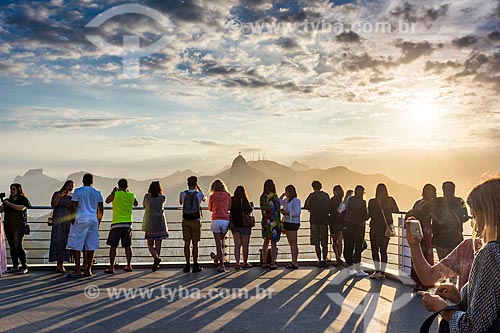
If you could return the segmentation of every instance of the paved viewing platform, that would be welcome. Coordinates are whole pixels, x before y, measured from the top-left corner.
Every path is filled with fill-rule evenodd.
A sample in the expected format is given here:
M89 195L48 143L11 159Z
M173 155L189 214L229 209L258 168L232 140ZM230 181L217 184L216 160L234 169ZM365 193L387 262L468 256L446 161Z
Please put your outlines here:
M297 270L290 270L280 267L276 270L265 270L259 267L236 270L230 265L225 273L219 273L210 265L206 265L202 273L183 273L181 268L169 266L154 272L144 266L128 273L119 268L114 275L103 274L103 267L96 268L94 277L71 279L48 268L31 270L28 275L5 275L0 278L0 331L31 332L228 332L418 332L420 325L429 314L424 310L419 297L412 294L412 287L407 283L392 278L382 281L348 277L346 268L340 271L334 267L324 268L304 266Z

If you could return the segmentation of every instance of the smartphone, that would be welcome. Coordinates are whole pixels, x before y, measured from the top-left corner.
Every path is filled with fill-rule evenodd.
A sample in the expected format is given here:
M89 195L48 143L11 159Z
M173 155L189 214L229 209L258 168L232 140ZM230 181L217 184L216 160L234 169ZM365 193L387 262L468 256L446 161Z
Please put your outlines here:
M408 220L407 223L407 228L409 228L412 236L419 239L423 238L423 233L420 222L419 220Z

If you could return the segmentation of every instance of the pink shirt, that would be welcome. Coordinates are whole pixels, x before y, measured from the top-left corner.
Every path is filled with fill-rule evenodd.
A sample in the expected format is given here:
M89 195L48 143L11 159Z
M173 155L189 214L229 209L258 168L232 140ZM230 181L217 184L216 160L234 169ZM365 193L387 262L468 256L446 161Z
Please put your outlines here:
M212 220L225 220L229 221L229 213L231 202L231 197L229 193L220 191L221 192L215 192L210 195L208 205L208 210L212 212Z
M468 282L471 269L475 254L482 246L482 242L479 238L475 240L475 251L473 250L472 245L472 239L466 239L459 244L455 249L439 262L451 270L458 275L459 279L459 291L462 287L462 286Z

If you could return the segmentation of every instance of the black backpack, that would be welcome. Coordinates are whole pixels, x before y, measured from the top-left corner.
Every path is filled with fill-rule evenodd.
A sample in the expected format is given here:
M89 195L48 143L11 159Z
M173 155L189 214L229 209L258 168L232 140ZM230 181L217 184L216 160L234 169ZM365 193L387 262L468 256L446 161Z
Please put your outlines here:
M186 190L184 199L183 204L183 219L188 220L196 220L200 219L201 215L200 203L199 202L198 195L199 191L195 191L191 192Z

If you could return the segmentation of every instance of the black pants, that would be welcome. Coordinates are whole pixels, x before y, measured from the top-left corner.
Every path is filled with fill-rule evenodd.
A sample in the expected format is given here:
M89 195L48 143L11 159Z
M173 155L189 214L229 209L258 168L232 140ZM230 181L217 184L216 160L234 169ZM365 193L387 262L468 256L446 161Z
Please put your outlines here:
M385 273L386 268L388 260L387 250L390 238L385 237L385 229L379 230L374 229L370 229L370 238L372 257L375 267L375 271ZM378 256L380 252L380 257Z
M365 233L365 225L349 225L345 231L344 238L344 258L347 264L350 266L354 264L359 264L361 261L361 254L363 250L363 245Z
M26 254L23 248L22 244L24 236L24 225L5 225L5 233L10 250L10 254L14 269L19 266L19 259L21 262L21 266L25 269L27 261L26 258Z

